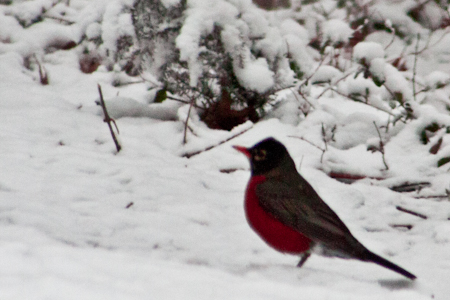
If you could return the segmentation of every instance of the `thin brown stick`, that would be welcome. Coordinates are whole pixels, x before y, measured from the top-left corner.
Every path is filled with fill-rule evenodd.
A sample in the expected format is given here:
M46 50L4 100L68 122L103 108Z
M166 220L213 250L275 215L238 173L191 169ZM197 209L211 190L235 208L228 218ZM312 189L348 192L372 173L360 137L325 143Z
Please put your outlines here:
M446 30L445 30L443 34L432 44L430 46L432 36L435 32L435 31L431 33L424 47L421 49L412 53L409 53L409 55L419 55L421 54L428 49L433 47L440 43L444 38L446 35L450 33L450 31Z
M369 106L374 108L378 110L386 113L394 117L395 117L395 114L383 108L378 107L373 105L369 103L364 102L359 100L356 101L359 103L361 103ZM340 95L349 99L355 101L355 99L351 97L350 96L340 92L337 90L331 87L329 88L334 92L335 92Z
M298 93L305 101L306 102L314 109L315 109L315 107L306 97L300 90L300 89L297 91ZM293 93L297 100L298 102L298 100L297 96L296 96L294 91L291 92Z
M188 127L189 129L188 123L190 116L191 111L193 106L194 106L195 99L196 98L192 97L188 111L187 118L186 116L184 131L183 144L186 144L187 142L187 133Z
M428 219L428 217L427 216L420 213L415 212L411 210L404 208L400 206L396 206L396 209L403 212L416 216L423 219Z
M320 147L306 139L302 137L294 136L287 136L290 137L300 139L308 143L314 147L320 150L322 153L320 161L322 163L324 155L327 150L327 146L326 142L324 140L326 148L326 149L324 149Z
M322 151L326 151L326 150L317 145L302 137L294 136L287 136L290 137L300 139L308 143L318 149Z
M412 81L413 89L413 96L415 102L416 100L416 76L417 66L418 54L418 50L420 39L420 33L418 33L417 36L417 40L415 48L414 58L413 73Z
M136 81L124 82L123 83L121 82L114 85L116 87L121 87L130 85L134 84L138 84L146 82L143 80L138 80L140 81Z
M40 83L43 85L48 85L49 83L48 75L45 69L41 64L39 60L36 55L35 53L34 55L33 55L38 66L39 75L40 79Z
M107 123L117 150L118 153L122 148L116 136L112 127L111 123L113 123L116 129L118 134L119 134L119 130L115 121L115 120L110 117L107 111L102 92L100 84L98 84L98 89L100 97L100 103L103 110L104 116L104 122Z
M66 23L68 25L72 25L76 22L68 20L63 18L52 16L46 15L45 18L51 19Z
M396 35L395 34L395 28L391 27L388 29L392 30L392 38L390 42L386 45L384 49L385 51L392 45L395 40Z
M175 101L186 104L191 104L191 101L186 100L178 98L168 95L166 97L167 99ZM197 105L194 103L193 105L195 108L205 110L205 108Z
M191 157L202 153L210 150L227 142L243 134L252 128L254 126L250 127L222 141L217 144L210 146L202 150L197 151L183 154L182 157L191 158Z
M409 224L391 224L393 225L389 225L393 228L404 228L408 230L411 230L413 227L413 225Z
M324 62L327 56L325 53L321 58L321 60L320 60L318 65L312 74L309 74L311 75L307 77L304 81L304 83L308 83L311 78L315 75Z
M345 75L344 75L335 82L334 81L334 86L337 86L337 84L348 77L354 73L347 71ZM330 86L325 89L324 89L320 95L316 97L318 99L322 97L327 91L331 89L332 90L334 91L333 86Z
M382 155L382 159L386 170L389 170L389 168L386 162L385 158L384 143L383 143L381 135L377 125L375 121L373 121L375 127L378 134L380 140L379 145L380 145L379 150L379 151Z
M422 196L418 195L420 196L412 196L413 198L418 199L447 199L449 198L449 195L432 195Z

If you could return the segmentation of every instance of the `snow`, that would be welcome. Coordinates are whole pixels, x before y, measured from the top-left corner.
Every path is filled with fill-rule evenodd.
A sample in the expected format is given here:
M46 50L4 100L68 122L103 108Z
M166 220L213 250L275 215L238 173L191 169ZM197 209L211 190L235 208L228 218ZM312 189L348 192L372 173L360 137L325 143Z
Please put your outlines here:
M110 1L106 7L102 22L102 38L104 47L110 51L114 53L117 47L116 43L116 36L134 36L134 28L132 24L131 17L131 13L121 13L125 5L132 6L133 1L114 0L116 1ZM120 3L122 2L129 2L126 4Z
M328 86L309 86L312 110L300 111L299 95L288 89L277 94L279 102L261 122L247 122L228 131L210 129L201 121L195 107L191 111L187 143L183 144L185 122L188 117L189 105L171 100L151 104L147 82L118 86L110 84L116 78L130 79L116 68L109 72L104 66L91 74L81 73L78 62L82 46L67 50L43 51L56 40L79 42L84 33L89 38L102 36L111 48L116 35L133 34L128 13L121 12L131 1L73 1L68 9L56 8L76 23L66 26L47 20L23 29L14 16L30 20L39 13L36 7L51 7L52 1L18 2L9 7L0 5L0 170L0 291L0 299L362 299L447 299L450 289L446 279L450 276L449 223L450 202L446 196L450 178L447 163L437 169L438 160L449 156L450 141L446 129L450 122L444 106L448 98L449 73L433 59L430 68L436 72L425 75L418 69L418 76L431 90L417 95L418 101L411 104L417 119L384 128L392 116L381 110L386 91L362 75L343 77L345 73L337 67L326 65L319 67L310 80L329 84L341 79L338 91L363 94L369 89L369 104L350 100L331 90L316 99ZM302 269L295 268L297 257L280 254L265 245L247 225L242 204L249 173L248 160L230 146L235 145L250 146L268 136L274 136L286 145L300 172L344 221L357 238L370 249L419 276L414 283L371 263L312 256ZM229 24L222 33L227 48L247 43L240 35L247 29L250 35L265 37L269 57L289 53L308 72L317 65L306 50L307 31L295 21L270 22L248 1L217 1L210 11L198 12L205 1L193 1L177 45L194 72L197 64L198 38L218 21ZM379 42L357 44L353 53L355 60L370 62L370 71L384 79L392 91L399 91L409 100L413 99L410 80L386 61L387 52ZM261 92L274 87L275 79L267 59L251 57L248 47L244 53L244 67L236 68L238 78L245 87ZM101 85L109 112L116 120L123 150L117 153L99 107L97 84ZM25 63L33 53L37 53L49 75L49 85L41 85L35 62L27 68ZM388 188L406 182L431 182L420 191L398 193ZM366 177L350 185L342 183L327 175L332 172L357 174ZM374 121L380 130L389 171L385 169L381 152L367 152L367 145L380 145ZM429 134L430 143L422 144L421 133L435 121L441 128ZM427 215L425 219L399 211L397 205ZM431 154L430 147L442 137L441 151ZM178 4L178 0L163 0L166 6ZM210 148L189 158L183 155ZM410 231L393 225L412 225ZM241 20L235 20L237 12L243 12ZM323 7L332 7L334 1L328 1ZM403 20L391 18L394 25ZM222 142L241 133L229 142Z
M435 71L425 77L427 78L425 78L427 86L431 88L438 88L439 86L443 86L447 85L450 81L450 75L441 71Z
M353 56L355 61L369 64L374 59L379 58L383 58L384 56L384 51L382 45L379 44L375 42L360 42L354 47L353 52Z
M329 82L329 83L336 79L341 77L342 76L342 72L333 66L326 65L324 66L320 66L310 79L314 83L320 83Z
M126 117L130 117L141 118L143 117L164 120L176 120L178 110L181 104L176 102L165 102L160 104L156 104L147 105L136 100L131 98L119 97L115 97L110 99L105 100L106 108L107 106L109 116L115 119ZM103 116L103 111L99 106L97 109L98 114ZM95 102L100 105L99 101Z
M160 2L167 8L171 7L172 6L176 5L180 3L180 0L164 0Z
M327 42L333 45L342 44L346 44L353 34L353 31L346 22L338 19L332 19L324 22L322 30L323 32L323 45Z
M257 60L253 60L249 59L244 60L244 68L235 67L235 71L238 79L240 81L241 85L247 87L248 89L256 91L260 93L263 93L274 86L274 73L270 70L266 59L262 58L258 58Z
M406 13L410 9L414 7L415 3L412 1L398 1L401 3L395 3L395 1L380 1L385 3L380 3L368 12L373 17L374 21L386 23L387 19L391 25L396 27L398 32L401 32L402 34L413 35L420 33L424 31L418 24L411 19L406 17Z

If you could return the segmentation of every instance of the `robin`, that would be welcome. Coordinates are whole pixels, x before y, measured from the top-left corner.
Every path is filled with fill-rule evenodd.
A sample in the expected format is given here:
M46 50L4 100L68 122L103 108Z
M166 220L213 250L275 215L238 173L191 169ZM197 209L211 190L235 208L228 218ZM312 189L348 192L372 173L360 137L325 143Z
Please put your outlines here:
M356 259L377 264L400 274L412 280L417 277L413 274L370 251L357 240L338 216L321 198L313 188L297 171L293 160L284 145L273 138L268 138L249 148L238 146L232 147L246 155L250 161L251 169L251 176L246 190L245 201L245 209L247 221L254 231L271 247L281 252L300 256L301 258L297 266L301 267L312 253L317 253L325 256Z

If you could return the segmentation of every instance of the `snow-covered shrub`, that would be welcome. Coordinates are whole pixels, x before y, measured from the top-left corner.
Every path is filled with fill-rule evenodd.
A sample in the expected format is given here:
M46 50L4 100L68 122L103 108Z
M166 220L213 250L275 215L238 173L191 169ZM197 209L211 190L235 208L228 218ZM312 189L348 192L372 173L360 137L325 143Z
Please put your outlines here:
M139 74L139 68L135 65L136 53L138 49L131 13L133 1L123 0L115 0L104 4L100 7L90 7L96 11L85 11L83 23L85 23L85 28L83 28L80 44L82 51L80 55L80 67L83 72L88 73L94 72L99 65L104 65L108 70L113 71L116 64L121 70L125 71L130 75L134 76ZM89 66L88 68L83 66Z
M167 67L169 63L176 60L178 55L175 40L179 33L184 19L183 14L187 5L187 0L176 1L142 0L136 0L133 5L132 14L132 19L135 32L139 45L138 55L141 59L137 62L140 68L144 67L160 78L167 71Z
M212 128L229 129L247 120L255 122L266 116L280 116L281 111L299 109L288 118L279 118L300 121L318 107L317 99L337 93L351 101L360 102L391 114L391 124L417 117L417 104L427 104L445 110L450 104L448 78L437 72L427 77L417 74L414 61L444 38L447 16L443 13L446 7L442 2L396 1L306 1L292 0L290 6L278 1L265 1L281 8L277 11L268 11L260 8L249 0L134 0L93 1L88 3L78 12L77 4L54 0L34 0L30 1L14 1L3 9L9 21L15 20L24 31L40 34L39 27L52 23L54 34L42 38L43 42L29 47L17 46L27 63L33 55L76 46L81 70L87 74L98 70L114 72L110 77L112 85L119 86L130 76L143 75L152 93L157 95L155 102L162 102L168 94L193 104L202 120ZM16 39L15 33L6 33L0 29L0 40L14 44ZM427 20L432 15L440 16L435 20Z
M265 114L266 105L272 101L272 96L277 90L292 86L298 78L310 71L312 61L306 49L307 42L305 38L306 30L299 24L291 19L284 20L277 18L271 21L266 13L248 1L206 1L190 2L188 9L183 1L141 1L135 3L134 17L138 38L141 42L141 52L148 55L147 66L157 75L163 89L173 94L181 95L188 99L196 98L196 104L202 107L201 118L212 128L230 129L248 119L255 122ZM147 20L144 25L141 20Z

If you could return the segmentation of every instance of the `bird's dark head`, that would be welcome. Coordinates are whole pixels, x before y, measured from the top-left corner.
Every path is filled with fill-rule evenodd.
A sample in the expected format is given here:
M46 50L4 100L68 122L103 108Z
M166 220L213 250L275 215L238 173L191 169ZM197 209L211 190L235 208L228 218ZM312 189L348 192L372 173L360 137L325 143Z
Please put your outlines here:
M254 145L253 147L248 148L240 146L232 146L237 150L244 154L249 158L251 166L252 175L258 175L263 174L269 171L278 166L287 159L290 161L292 161L284 145L278 141L273 138L267 138Z

